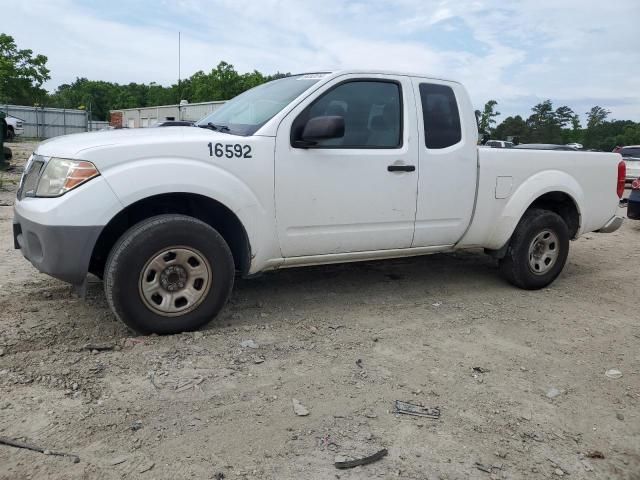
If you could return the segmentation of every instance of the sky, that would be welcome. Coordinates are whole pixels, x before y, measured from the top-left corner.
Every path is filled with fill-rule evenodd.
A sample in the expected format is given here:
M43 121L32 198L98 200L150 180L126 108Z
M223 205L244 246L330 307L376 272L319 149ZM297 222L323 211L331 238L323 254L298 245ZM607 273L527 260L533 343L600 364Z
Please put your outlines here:
M501 118L516 114L528 116L533 105L549 97L555 106L568 105L582 116L595 104L610 109L612 118L640 121L640 0L336 0L24 0L20 1L0 0L0 31L13 36L19 46L47 56L52 79L44 85L49 91L78 77L122 83L139 82L169 85L178 81L178 32L181 32L181 70L183 79L200 70L209 71L222 60L234 65L240 73L256 69L264 73L330 70L345 68L371 68L415 72L464 82L475 107L480 109L488 99L497 99ZM8 15L1 5L12 4Z

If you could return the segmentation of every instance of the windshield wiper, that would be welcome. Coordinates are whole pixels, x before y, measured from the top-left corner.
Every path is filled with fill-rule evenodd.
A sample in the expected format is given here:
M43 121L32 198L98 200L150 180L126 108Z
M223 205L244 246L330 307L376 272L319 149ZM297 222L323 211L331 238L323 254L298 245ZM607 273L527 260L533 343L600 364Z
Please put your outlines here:
M197 125L201 128L207 128L216 131L225 132L223 131L228 131L230 130L228 126L224 125L218 125L211 123L213 122L208 122L207 124L201 125Z

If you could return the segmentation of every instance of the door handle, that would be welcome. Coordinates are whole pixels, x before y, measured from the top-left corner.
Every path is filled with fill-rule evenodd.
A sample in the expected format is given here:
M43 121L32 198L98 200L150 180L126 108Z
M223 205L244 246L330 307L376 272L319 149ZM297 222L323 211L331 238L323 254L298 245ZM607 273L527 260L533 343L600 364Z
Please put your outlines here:
M415 171L415 166L413 165L389 165L386 169L390 172L411 172Z

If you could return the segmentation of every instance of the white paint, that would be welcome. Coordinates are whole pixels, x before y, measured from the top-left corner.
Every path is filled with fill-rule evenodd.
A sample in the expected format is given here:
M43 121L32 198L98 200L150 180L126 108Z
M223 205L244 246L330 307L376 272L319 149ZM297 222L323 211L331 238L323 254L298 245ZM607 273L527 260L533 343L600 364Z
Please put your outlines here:
M16 202L15 209L27 219L50 225L106 225L122 208L153 195L183 191L206 196L221 202L237 215L248 233L252 254L251 273L274 268L423 254L468 247L500 248L507 242L524 211L539 195L554 191L564 192L574 200L580 213L580 234L602 228L617 212L618 199L615 193L619 158L617 154L477 148L474 113L464 88L455 82L428 79L453 86L462 116L463 139L460 143L439 151L428 151L424 146L421 105L416 98L416 84L427 78L387 72L352 71L329 74L289 105L252 136L242 137L191 127L172 127L99 132L64 136L39 144L37 154L92 161L102 175L56 199L29 198ZM289 144L291 122L310 101L341 79L367 77L394 79L402 84L404 135L402 148L385 150L314 150L292 149ZM230 158L210 156L208 143L251 145L252 158ZM389 173L386 166L399 162L416 165L416 172Z
M511 195L513 184L513 178L510 176L499 176L496 178L495 199L504 199Z

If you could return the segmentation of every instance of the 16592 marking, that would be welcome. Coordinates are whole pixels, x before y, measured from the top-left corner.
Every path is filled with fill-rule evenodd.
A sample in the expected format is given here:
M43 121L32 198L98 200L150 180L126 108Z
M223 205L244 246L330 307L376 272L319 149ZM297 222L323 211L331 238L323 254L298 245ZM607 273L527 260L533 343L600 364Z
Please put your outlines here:
M237 158L252 158L251 154L252 150L250 145L232 144L225 144L208 142L208 146L209 150L209 155L213 157L214 156L219 158L223 157L230 158L236 157Z

